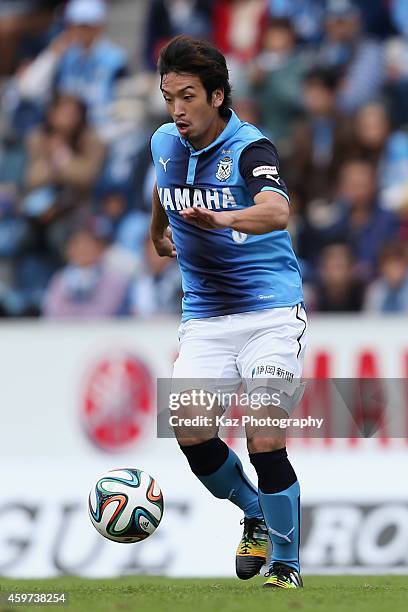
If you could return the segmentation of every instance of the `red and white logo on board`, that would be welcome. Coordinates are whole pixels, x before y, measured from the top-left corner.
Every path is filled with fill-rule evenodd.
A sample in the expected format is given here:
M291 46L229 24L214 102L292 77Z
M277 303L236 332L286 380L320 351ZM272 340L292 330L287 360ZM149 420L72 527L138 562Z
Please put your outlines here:
M81 405L81 413L83 426L87 435L92 442L101 449L108 452L117 452L124 451L138 441L152 421L153 412L154 390L153 379L149 370L141 360L129 354L119 354L105 357L96 362L87 374L85 381L85 390Z

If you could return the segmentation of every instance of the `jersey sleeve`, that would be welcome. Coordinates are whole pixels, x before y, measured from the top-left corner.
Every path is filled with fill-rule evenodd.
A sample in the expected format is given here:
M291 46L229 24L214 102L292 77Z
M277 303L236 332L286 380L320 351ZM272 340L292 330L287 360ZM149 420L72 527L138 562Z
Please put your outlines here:
M240 173L244 180L253 198L260 192L268 190L279 193L289 201L288 191L285 183L279 174L279 157L275 146L268 139L262 139L248 145L242 152L240 157L239 166Z

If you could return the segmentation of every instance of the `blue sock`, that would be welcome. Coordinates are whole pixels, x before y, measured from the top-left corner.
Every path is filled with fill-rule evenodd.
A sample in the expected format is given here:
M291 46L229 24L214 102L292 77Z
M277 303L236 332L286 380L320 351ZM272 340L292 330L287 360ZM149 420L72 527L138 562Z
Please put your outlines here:
M243 510L246 517L251 518L255 517L262 518L262 513L259 502L258 491L248 478L244 472L242 464L239 458L233 450L229 449L229 453L227 458L223 465L215 472L211 475L203 476L198 475L199 479L203 484L215 497L229 500Z
M271 566L276 560L292 567L299 571L300 511L300 489L296 474L288 458L286 448L281 448L276 450L250 454L250 459L256 470L258 477L258 492L260 504L268 530L269 536L272 543L272 556L270 562Z
M278 561L295 568L295 569L300 572L299 555L300 527L300 491L299 482L297 481L288 488L278 493L264 493L260 490L258 491L259 499L262 510L268 530L269 536L272 543L272 557L270 563Z
M180 446L188 461L193 472L206 488L216 497L222 499L228 499L240 508L248 518L262 518L262 512L260 508L257 490L245 474L239 457L219 438L212 439L192 446Z

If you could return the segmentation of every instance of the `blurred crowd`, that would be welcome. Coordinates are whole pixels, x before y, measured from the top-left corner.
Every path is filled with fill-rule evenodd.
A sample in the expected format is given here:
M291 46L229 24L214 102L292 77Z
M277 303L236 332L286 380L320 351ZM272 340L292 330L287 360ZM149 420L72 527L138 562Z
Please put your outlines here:
M113 10L120 10L122 0L0 0L0 315L4 317L39 316L53 317L144 316L179 313L182 290L176 261L157 257L148 236L151 199L154 176L150 154L150 133L167 119L155 71L159 50L172 36L183 33L212 40L228 58L235 108L241 118L256 124L279 148L282 172L291 194L290 233L302 267L308 310L324 312L408 312L408 0L153 0L122 4L128 21L134 19L139 52L135 57L123 47L120 29L110 37L105 30Z

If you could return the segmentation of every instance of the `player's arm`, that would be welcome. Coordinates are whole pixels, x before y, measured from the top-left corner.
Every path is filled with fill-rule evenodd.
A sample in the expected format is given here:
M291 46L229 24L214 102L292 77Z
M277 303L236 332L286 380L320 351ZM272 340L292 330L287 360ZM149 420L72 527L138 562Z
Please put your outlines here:
M157 189L157 184L155 184L152 196L152 215L150 229L150 236L157 252L161 256L176 257L177 253L173 242L170 228L168 218L161 204Z
M262 234L277 230L284 230L287 226L289 215L289 208L287 200L282 196L276 193L270 191L261 192L255 196L254 201L255 205L245 209L234 211L225 211L217 212L202 208L189 208L179 212L187 220L203 229L215 229L230 228L248 234Z
M255 205L246 209L237 211L231 211L233 219L230 227L235 230L249 234L262 234L277 230L283 230L287 228L289 216L289 205L287 200L281 195L271 191L264 191L257 194L254 198Z
M218 212L200 208L190 208L179 212L185 219L203 229L214 229L229 228L248 234L262 234L277 230L286 229L289 216L289 199L285 184L279 175L279 161L275 147L270 141L264 139L248 146L241 155L240 162L240 172L254 201L254 205L242 210L222 211Z

